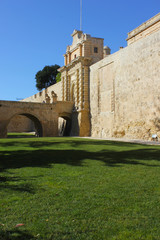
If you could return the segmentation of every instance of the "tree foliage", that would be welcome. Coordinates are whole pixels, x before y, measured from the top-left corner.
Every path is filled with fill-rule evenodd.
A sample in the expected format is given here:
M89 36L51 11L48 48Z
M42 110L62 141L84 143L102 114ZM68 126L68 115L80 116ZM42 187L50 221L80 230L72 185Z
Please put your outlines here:
M61 73L59 72L56 77L56 81L57 83L61 81Z
M54 84L60 80L60 75L57 74L60 73L56 70L61 67L60 66L56 64L51 66L46 66L41 70L37 72L35 76L36 82L36 87L39 91L43 89L44 88L46 88ZM56 79L57 76L57 81Z

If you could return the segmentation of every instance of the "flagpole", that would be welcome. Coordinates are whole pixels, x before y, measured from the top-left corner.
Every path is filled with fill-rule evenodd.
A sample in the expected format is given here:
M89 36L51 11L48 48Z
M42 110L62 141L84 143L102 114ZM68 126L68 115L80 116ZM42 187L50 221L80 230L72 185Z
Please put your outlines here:
M82 0L80 0L80 31L82 31Z

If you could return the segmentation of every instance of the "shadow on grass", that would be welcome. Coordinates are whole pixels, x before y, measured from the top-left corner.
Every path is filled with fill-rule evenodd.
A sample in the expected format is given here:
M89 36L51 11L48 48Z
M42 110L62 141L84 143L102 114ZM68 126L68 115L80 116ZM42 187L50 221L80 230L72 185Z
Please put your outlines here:
M41 141L42 139L39 141L30 141L20 142L14 141L13 144L19 145L23 147L23 144L28 147L32 147L32 150L28 149L24 146L24 150L6 151L0 151L0 172L6 171L9 169L16 169L26 167L37 167L48 168L53 167L54 164L65 164L80 167L86 167L89 163L84 160L92 160L101 161L105 165L109 167L122 167L127 164L134 165L140 165L150 167L160 167L160 152L159 148L141 146L131 143L118 142L106 141L90 141L82 140L84 141L69 139L64 139L56 140L56 139L48 141ZM31 193L35 193L33 186L27 183L28 178L22 178L11 176L7 176L3 177L1 174L0 180L1 184L1 188L7 188L16 191L21 191ZM61 143L63 145L62 149L53 149L51 148L53 145L58 147ZM96 145L100 145L103 147L99 150L92 152L91 149L96 149ZM91 147L89 151L83 149L83 146L86 144ZM47 150L40 147L51 147ZM67 148L69 143L69 149L65 149L65 143ZM8 142L9 146L13 142ZM29 180L33 180L34 178L29 178ZM10 182L15 183L16 184L10 184ZM7 145L7 143L2 142L2 143ZM107 149L107 145L109 146ZM112 150L112 146L114 147Z
M0 176L0 188L4 188L16 191L22 192L26 192L34 194L35 192L35 191L32 185L28 183L24 183L28 180L27 178L13 177ZM34 179L30 177L29 179L30 180L32 180ZM12 184L11 186L9 183L10 182L12 182ZM22 181L23 181L23 183L19 183ZM15 185L13 185L14 182Z
M18 230L16 229L17 230L4 231L0 231L0 240L31 240L38 239L32 235L27 231Z
M78 147L84 145L98 146L98 145L102 146L104 145L105 147L109 145L111 145L121 147L126 147L137 146L139 145L135 143L123 142L117 141L99 140L98 141L85 139L81 140L83 139L74 138L77 139L75 140L72 138L66 137L60 138L62 137L52 138L47 138L47 140L46 142L46 138L38 138L34 136L35 137L30 137L33 139L28 139L24 138L21 142L17 139L12 138L7 141L4 140L6 139L0 139L0 145L1 147L16 146L20 145L22 146L27 143L28 146L31 147L35 147L35 148L51 146L57 144L69 144L73 147ZM147 146L141 144L141 146Z
M0 152L0 171L4 171L4 170L17 168L28 167L45 167L49 168L54 164L66 164L76 166L83 166L85 159L102 161L106 166L114 167L115 166L121 166L124 164L133 164L149 166L155 167L160 166L158 163L151 164L151 162L146 161L153 160L160 161L160 150L158 149L147 148L145 149L126 150L122 151L104 150L96 152L90 152L83 150L77 150L73 149L65 150L67 149L61 150L31 150L25 151L21 150L12 152L6 151L8 152Z

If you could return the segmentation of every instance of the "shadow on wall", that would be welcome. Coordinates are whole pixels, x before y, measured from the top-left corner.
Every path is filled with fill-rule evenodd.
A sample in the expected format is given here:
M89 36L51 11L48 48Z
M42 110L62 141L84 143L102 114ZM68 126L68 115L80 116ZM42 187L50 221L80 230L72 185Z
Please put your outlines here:
M72 112L72 122L71 127L70 136L79 136L79 125L78 116L78 112L74 111L76 112Z
M71 132L71 122L72 122L70 118L64 117L59 117L58 122L58 129L59 133L58 133L60 137L66 136L70 136Z

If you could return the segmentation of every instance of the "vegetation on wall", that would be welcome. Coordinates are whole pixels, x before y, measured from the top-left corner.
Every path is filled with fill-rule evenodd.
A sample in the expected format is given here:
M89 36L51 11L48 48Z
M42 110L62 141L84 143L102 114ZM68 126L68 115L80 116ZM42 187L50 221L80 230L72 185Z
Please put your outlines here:
M58 73L57 69L61 67L60 66L56 64L54 64L56 65L46 66L41 70L37 72L35 76L36 82L36 87L39 91L43 89L44 88L46 88L60 81L60 73Z

